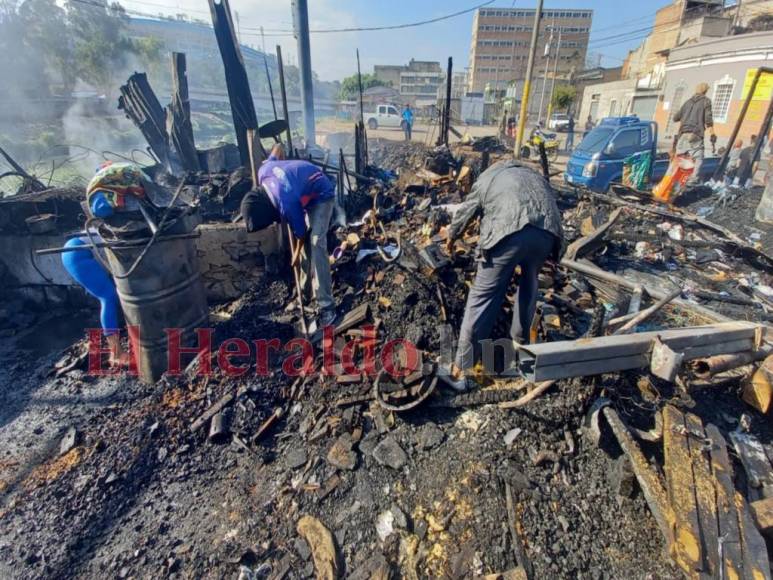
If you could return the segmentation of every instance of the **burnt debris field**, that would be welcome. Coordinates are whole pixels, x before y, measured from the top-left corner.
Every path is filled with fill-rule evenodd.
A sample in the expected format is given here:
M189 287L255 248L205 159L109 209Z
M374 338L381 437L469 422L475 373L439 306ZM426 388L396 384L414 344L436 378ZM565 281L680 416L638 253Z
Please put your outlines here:
M706 219L695 212L703 203L666 209L629 194L601 195L555 187L570 247L561 264L547 264L540 275L541 299L533 331L537 341L518 358L525 378L476 376L477 389L461 394L446 390L434 372L460 322L475 263L476 228L468 228L452 261L441 248L450 215L484 167L506 153L493 142L437 148L370 141L370 165L345 199L348 223L335 229L334 294L344 316L333 333L320 337L312 353L284 347L229 360L214 351L225 339L276 339L283 346L297 336L301 314L294 304L292 275L265 257L265 272L237 295L211 308L212 352L150 386L129 375L92 376L80 330L89 324L73 306L22 316L11 308L3 316L0 430L0 568L4 577L470 578L653 578L770 576L767 543L773 476L769 409L771 394L766 327L771 315L769 229L744 232L738 221L754 200L738 198ZM398 378L364 367L370 347L381 353L390 340L410 343L421 356L422 371ZM227 200L240 178L228 175L190 183L191 197L214 216L235 211ZM45 346L29 336L45 334L59 312L77 329L66 343ZM494 334L506 337L515 282ZM396 346L391 359L403 361L407 348ZM340 363L348 350L352 365Z

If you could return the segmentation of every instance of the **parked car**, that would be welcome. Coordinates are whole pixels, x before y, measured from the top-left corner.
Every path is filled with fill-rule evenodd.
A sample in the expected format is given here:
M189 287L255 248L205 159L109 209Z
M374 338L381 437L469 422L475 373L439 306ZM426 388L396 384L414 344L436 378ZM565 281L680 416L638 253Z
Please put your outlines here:
M670 163L669 153L657 151L658 125L651 121L642 121L636 116L604 118L593 130L586 134L581 142L574 150L567 163L564 179L567 183L585 187L598 192L607 192L613 183L620 183L622 179L624 160L631 155L646 151L651 151L653 162L650 168L649 182L650 186L658 183L664 176ZM718 157L706 157L701 165L699 177L707 180L714 172L719 161Z
M568 114L558 113L551 115L551 116L548 122L548 129L556 131L568 131L569 118Z
M380 127L389 128L403 128L402 112L394 105L378 105L375 112L370 112L365 115L368 128L374 130Z

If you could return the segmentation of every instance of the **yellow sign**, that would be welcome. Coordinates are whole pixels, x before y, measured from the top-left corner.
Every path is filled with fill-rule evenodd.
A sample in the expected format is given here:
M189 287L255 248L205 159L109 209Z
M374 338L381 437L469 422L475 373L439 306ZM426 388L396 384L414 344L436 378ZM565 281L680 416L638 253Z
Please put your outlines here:
M759 78L753 97L753 101L770 101L773 96L773 73L763 73ZM741 98L742 100L746 99L758 69L754 68L747 71Z

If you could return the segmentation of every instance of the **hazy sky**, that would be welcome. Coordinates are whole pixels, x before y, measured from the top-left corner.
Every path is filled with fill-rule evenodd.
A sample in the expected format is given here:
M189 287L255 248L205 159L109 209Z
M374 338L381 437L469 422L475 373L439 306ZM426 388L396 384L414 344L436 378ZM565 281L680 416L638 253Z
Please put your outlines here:
M356 71L355 49L359 47L363 72L372 72L373 64L403 64L412 58L445 62L448 56L454 57L454 70L461 70L467 66L473 16L471 12L442 22L401 30L321 34L311 35L312 67L324 81L340 79ZM308 0L311 29L394 25L429 19L474 7L486 0ZM641 30L652 25L655 12L659 7L668 4L669 0L647 0L641 3L623 0L545 0L545 8L587 8L595 10L589 52L603 53L602 65L619 66L629 50L637 46L646 32ZM270 51L279 43L290 62L296 62L296 41L284 31L292 28L291 0L231 0L231 9L239 15L242 43L261 47L259 27L264 26L266 48ZM119 0L128 9L150 14L183 12L193 17L209 20L207 0ZM514 7L534 8L535 2L496 0L486 7Z

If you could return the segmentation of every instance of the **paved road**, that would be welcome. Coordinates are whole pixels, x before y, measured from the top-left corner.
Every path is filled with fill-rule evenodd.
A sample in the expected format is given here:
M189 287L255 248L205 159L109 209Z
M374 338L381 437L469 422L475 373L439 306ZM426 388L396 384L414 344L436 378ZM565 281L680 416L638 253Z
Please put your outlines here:
M351 121L345 121L325 119L317 123L318 142L335 150L339 147L353 147L353 125ZM413 127L412 141L434 146L437 137L437 127L423 123L418 123ZM404 141L404 135L402 129L384 128L367 131L369 139L382 139L396 141ZM454 127L463 135L466 131L473 137L497 136L498 127L493 125L482 126ZM557 161L553 163L553 168L563 170L568 156L562 152ZM566 133L557 133L562 149L566 139ZM327 137L334 134L344 138L327 142ZM450 142L454 143L459 141L458 137L450 134ZM581 140L581 135L575 133L575 145Z

